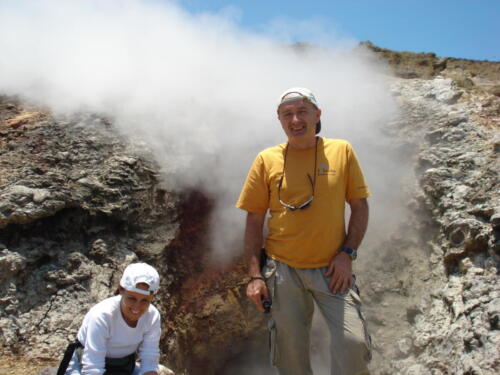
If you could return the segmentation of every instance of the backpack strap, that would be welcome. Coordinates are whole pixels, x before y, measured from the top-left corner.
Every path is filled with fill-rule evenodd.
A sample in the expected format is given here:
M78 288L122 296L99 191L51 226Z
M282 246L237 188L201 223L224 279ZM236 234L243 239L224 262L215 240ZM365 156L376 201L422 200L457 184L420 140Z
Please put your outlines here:
M57 375L65 375L67 369L74 353L77 348L82 347L83 349L83 345L76 339L75 341L69 344L68 345L65 351L62 359L60 363L59 367L57 371Z

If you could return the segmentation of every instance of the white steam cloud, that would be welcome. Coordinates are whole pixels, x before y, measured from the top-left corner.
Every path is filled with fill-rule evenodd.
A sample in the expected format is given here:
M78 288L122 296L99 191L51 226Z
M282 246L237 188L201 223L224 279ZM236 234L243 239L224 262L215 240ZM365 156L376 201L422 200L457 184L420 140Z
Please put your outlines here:
M149 146L164 169L176 177L168 179L176 188L199 187L216 198L217 208L213 221L213 238L215 253L238 255L235 239L240 243L243 214L233 207L251 162L260 149L285 141L275 111L277 96L289 86L304 86L313 90L323 111L321 136L350 139L360 156L367 175L378 177L369 181L376 194L379 181L386 181L386 155L373 156L374 145L380 145L380 128L395 110L383 77L384 68L373 63L367 51L350 48L352 41L338 39L312 21L274 20L268 27L272 35L257 35L242 31L232 20L234 9L218 14L190 15L175 3L166 1L123 1L3 0L0 6L0 93L15 94L47 106L58 114L84 110L97 112L113 117L121 132L141 137ZM321 41L323 47L304 50L290 47L285 41L304 33L311 42Z

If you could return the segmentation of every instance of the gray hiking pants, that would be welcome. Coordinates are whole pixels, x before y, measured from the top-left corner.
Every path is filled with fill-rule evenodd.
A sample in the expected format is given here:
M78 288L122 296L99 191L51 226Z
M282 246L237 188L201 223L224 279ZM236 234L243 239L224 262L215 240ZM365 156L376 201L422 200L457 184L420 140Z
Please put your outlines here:
M297 269L272 259L268 259L263 271L272 299L272 317L268 324L270 332L271 350L271 364L277 368L280 375L313 375L309 354L310 346L310 331L315 301L328 326L330 335L331 375L369 375L367 364L371 357L371 343L361 309L361 302L355 286L344 294L333 294L328 288L329 277L323 276L328 267L308 269Z

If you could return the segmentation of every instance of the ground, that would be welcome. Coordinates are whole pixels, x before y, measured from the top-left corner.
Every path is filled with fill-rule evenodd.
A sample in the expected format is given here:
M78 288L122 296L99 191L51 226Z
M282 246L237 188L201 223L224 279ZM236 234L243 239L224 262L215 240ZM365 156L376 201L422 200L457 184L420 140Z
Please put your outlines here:
M39 371L48 366L58 366L58 362L51 362L30 360L30 361L16 357L0 357L0 375L18 375L22 374L27 375L37 375Z

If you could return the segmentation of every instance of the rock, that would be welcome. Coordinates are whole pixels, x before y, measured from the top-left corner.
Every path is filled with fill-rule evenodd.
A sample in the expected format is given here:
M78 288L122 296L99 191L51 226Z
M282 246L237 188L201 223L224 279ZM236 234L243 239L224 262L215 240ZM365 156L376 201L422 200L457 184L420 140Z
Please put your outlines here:
M498 85L491 86L488 91L493 95L500 97L500 85L496 84Z
M447 251L445 258L453 259L458 254L463 254L469 251L486 251L488 246L489 231L483 223L475 219L457 219L452 222L446 227L445 231L452 246Z
M499 230L500 228L500 213L496 213L491 216L490 221L492 225L495 230Z
M489 322L492 330L497 330L499 329L500 313L500 298L495 298L489 302L486 310L488 315Z
M417 364L411 366L403 373L406 375L421 375L426 373L427 371L427 370L424 366Z
M444 79L439 77L429 82L426 86L428 90L426 97L430 98L434 98L438 101L447 104L451 104L455 103L460 98L463 93L461 91L457 91L452 85L452 79Z
M405 357L409 355L412 348L412 340L408 338L405 338L398 341L397 346L400 353L403 357Z
M20 224L28 223L43 217L49 216L65 207L66 203L60 199L64 199L64 193L58 192L55 194L47 189L33 188L22 185L15 185L0 193L0 228L6 227L9 223Z
M85 187L89 188L95 191L104 190L105 190L105 185L100 182L96 179L90 178L82 178L77 181L77 182Z
M110 258L111 253L106 243L101 239L97 239L92 245L91 249L89 252L89 256L98 260L109 260Z
M446 133L444 129L437 129L426 134L426 139L432 144L438 143L441 139Z
M458 125L462 123L467 121L469 119L466 117L455 117L451 119L446 123L446 126L451 127L457 126Z
M491 144L492 142L494 152L498 153L499 151L500 153L500 132L497 132L492 139Z
M10 251L6 249L0 250L0 282L4 280L8 280L26 268L26 258L17 253Z

